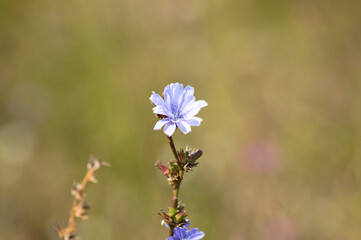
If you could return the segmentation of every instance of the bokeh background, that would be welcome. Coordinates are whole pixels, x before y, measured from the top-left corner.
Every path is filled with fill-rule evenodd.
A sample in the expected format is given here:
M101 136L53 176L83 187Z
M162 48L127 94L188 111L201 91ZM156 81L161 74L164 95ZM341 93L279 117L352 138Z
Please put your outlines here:
M98 172L99 183L88 188L88 200L92 206L89 219L80 223L78 233L86 240L136 239L153 240L166 238L167 230L161 226L157 213L160 208L166 209L170 202L171 190L161 173L153 165L158 160L167 161L172 155L163 132L151 130L156 122L149 100L152 91L162 92L165 84L179 82L195 87L197 99L204 99L210 104L198 114L205 120L187 136L177 132L174 136L177 147L194 146L204 151L199 167L186 176L180 195L190 214L191 226L201 228L206 234L205 239L250 240L354 240L361 238L361 1L286 1L246 0L204 1L186 0L124 1L106 0L102 1L6 0L0 2L0 239L23 240L58 239L52 228L59 223L66 223L71 205L70 189L74 180L81 180L90 153L111 163L112 167Z

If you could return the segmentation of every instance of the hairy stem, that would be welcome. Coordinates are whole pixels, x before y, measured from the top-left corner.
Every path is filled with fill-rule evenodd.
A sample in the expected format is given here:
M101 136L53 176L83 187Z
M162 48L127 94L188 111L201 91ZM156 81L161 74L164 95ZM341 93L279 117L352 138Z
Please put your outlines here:
M180 174L179 178L177 182L174 186L173 191L171 202L171 208L177 209L178 205L178 196L180 187L183 177L184 171L182 166L179 160L179 157L175 146L173 141L172 137L167 137L172 151L181 170L180 169ZM174 227L170 226L169 227L169 235L170 237L173 236L174 231Z

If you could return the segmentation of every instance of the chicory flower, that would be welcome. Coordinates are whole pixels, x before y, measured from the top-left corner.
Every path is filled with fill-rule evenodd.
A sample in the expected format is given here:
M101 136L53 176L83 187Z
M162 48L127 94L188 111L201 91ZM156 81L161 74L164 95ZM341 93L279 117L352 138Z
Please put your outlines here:
M174 229L174 234L172 237L168 237L167 240L197 240L202 239L205 235L202 231L198 231L197 227L190 230L188 230L189 226L189 221L187 224L180 228L178 228L178 227Z
M191 130L191 126L199 126L203 119L194 116L200 111L200 109L208 105L204 100L200 100L196 101L194 96L194 88L188 85L184 89L183 84L175 83L171 83L165 87L163 94L164 98L163 98L158 94L153 91L150 99L155 105L153 112L164 117L155 124L154 130L160 130L164 126L163 130L166 135L170 137L175 131L177 127L185 134L189 133Z

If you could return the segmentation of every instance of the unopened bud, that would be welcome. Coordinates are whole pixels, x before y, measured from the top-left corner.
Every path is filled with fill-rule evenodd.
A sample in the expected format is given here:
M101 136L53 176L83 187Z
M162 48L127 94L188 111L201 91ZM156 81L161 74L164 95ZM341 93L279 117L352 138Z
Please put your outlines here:
M159 160L158 160L155 165L157 167L162 171L164 175L168 177L169 175L169 169Z
M186 211L184 210L182 211L175 216L176 222L182 222L188 215Z
M197 150L197 151L189 156L189 159L193 161L195 161L201 157L203 153L202 150Z

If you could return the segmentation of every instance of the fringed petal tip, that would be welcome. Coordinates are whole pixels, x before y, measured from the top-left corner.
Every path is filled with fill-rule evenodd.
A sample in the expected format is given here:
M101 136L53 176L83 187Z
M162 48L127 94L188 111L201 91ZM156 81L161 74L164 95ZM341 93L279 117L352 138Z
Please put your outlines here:
M157 105L157 106L159 105L165 107L166 107L166 104L163 98L157 93L153 91L152 94L149 99L153 102L153 104Z

